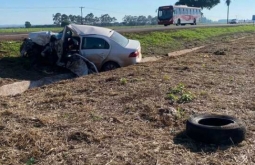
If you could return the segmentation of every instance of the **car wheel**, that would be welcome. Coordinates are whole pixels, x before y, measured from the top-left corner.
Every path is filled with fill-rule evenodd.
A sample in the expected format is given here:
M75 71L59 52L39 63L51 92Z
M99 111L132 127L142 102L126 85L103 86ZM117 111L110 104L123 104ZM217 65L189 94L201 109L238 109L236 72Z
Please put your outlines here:
M107 62L103 65L101 70L104 71L108 71L113 70L119 68L120 68L119 64L118 64L115 62L109 61L111 62Z
M197 141L213 144L235 144L239 143L245 139L246 128L242 122L236 118L224 115L195 115L190 117L187 121L186 126L186 132L189 137Z

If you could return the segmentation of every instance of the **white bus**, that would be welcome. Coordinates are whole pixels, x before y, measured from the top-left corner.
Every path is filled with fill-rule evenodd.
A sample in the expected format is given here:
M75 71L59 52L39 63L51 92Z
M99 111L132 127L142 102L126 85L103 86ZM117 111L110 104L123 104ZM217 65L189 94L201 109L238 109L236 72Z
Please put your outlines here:
M182 25L188 24L195 25L199 22L200 22L202 14L201 12L201 8L195 7L189 7L185 5L171 6L162 6L158 8L158 24L167 26L171 24Z

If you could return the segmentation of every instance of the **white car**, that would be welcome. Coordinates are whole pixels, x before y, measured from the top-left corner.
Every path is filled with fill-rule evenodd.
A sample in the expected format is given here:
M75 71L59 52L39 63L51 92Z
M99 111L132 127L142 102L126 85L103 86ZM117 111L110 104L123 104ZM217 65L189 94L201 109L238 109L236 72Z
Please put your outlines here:
M141 45L139 41L135 40L128 39L117 32L111 29L100 27L93 26L83 25L70 24L64 28L63 33L61 38L57 44L57 54L59 58L59 63L61 63L61 59L69 52L75 51L87 59L91 62L94 63L98 70L105 71L127 66L138 63L142 60Z

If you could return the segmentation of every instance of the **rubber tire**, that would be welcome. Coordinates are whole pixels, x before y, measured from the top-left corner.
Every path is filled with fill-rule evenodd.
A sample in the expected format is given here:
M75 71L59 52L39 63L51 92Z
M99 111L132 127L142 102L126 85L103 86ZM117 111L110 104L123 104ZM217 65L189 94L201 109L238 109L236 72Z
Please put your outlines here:
M176 25L176 26L180 26L181 24L181 20L179 18Z
M110 61L108 62L107 62L102 66L101 71L108 71L113 70L119 68L120 68L119 64L115 63L117 62Z
M197 23L196 24L196 19L194 19L193 23L190 25L196 25Z
M194 21L194 25L197 25L196 20L195 18Z
M186 123L186 132L188 136L196 141L212 144L228 144L226 145L233 144L237 144L241 142L245 139L246 129L244 124L238 119L230 116L222 115L209 115L207 114L203 115L199 114L201 115L194 115L189 118ZM218 120L222 120L222 119L233 122L228 124L220 126L200 124L201 120L209 122L209 119Z

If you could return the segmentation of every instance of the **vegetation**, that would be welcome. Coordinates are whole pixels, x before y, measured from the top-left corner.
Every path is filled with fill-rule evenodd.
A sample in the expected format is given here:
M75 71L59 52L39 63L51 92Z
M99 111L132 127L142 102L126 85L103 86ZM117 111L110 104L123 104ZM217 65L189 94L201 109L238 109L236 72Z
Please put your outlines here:
M176 5L185 5L194 7L198 7L210 9L219 4L220 2L220 0L178 0L180 1L176 2Z
M34 26L34 25L30 28L0 28L0 33L24 33L38 31L48 31L59 32L64 29L63 28L63 27L50 26L48 27L47 25L43 26ZM118 29L135 28L143 28L147 27L145 28L156 27L161 27L163 26L148 25L146 26L112 26L108 28L114 29Z
M58 32L64 29L61 27L41 27L35 28L34 26L31 28L10 28L0 29L0 33L25 33L37 31L49 31Z
M184 49L188 47L193 47L206 44L211 42L213 38L220 37L225 37L223 36L239 33L247 33L254 32L255 30L253 26L240 26L236 27L227 27L205 28L188 29L178 30L160 31L156 32L128 33L121 33L128 38L135 39L139 40L141 42L143 55L144 57L153 55L157 52L157 55L165 55L170 52L180 49ZM1 47L2 53L7 51L11 51L11 54L19 54L19 46L22 42L13 41L15 42L2 42ZM57 32L62 30L62 28L50 28L40 29L32 28L28 30L34 31L45 30L53 31ZM11 31L15 29L0 29L0 33L2 32ZM16 29L16 32L24 32L28 29Z
M27 28L31 28L32 24L31 26L31 23L28 21L25 22L25 27Z
M124 33L125 36L129 38L136 39L140 41L142 45L144 55L151 55L156 53L159 54L164 55L171 51L180 49L185 48L184 45L189 45L189 43L191 47L195 45L192 44L192 41L196 46L206 44L204 43L209 42L213 39L211 38L219 37L223 37L227 35L238 33L244 33L255 32L255 30L253 26L240 26L236 27L227 27L207 28L203 28L189 29L181 30L161 31L157 32L133 33Z
M17 57L15 56L19 55L19 50L21 43L22 42L16 41L9 41L7 42L0 42L0 58L3 57Z
M184 84L180 83L175 87L174 88L170 88L169 92L167 94L167 99L171 101L172 104L176 102L176 103L181 104L191 102L195 97L191 92L187 90Z
M138 16L134 16L128 15L124 16L123 21L124 22L119 23L115 17L112 17L108 14L104 14L98 17L99 16L96 16L92 13L87 14L86 16L81 18L81 16L79 15L70 15L58 13L57 13L53 15L53 20L55 25L59 26L63 23L61 22L70 22L80 24L100 25L101 26L113 26L124 25L131 26L150 25L156 25L157 23L157 17L154 17L150 15L148 16L144 16L142 15Z

